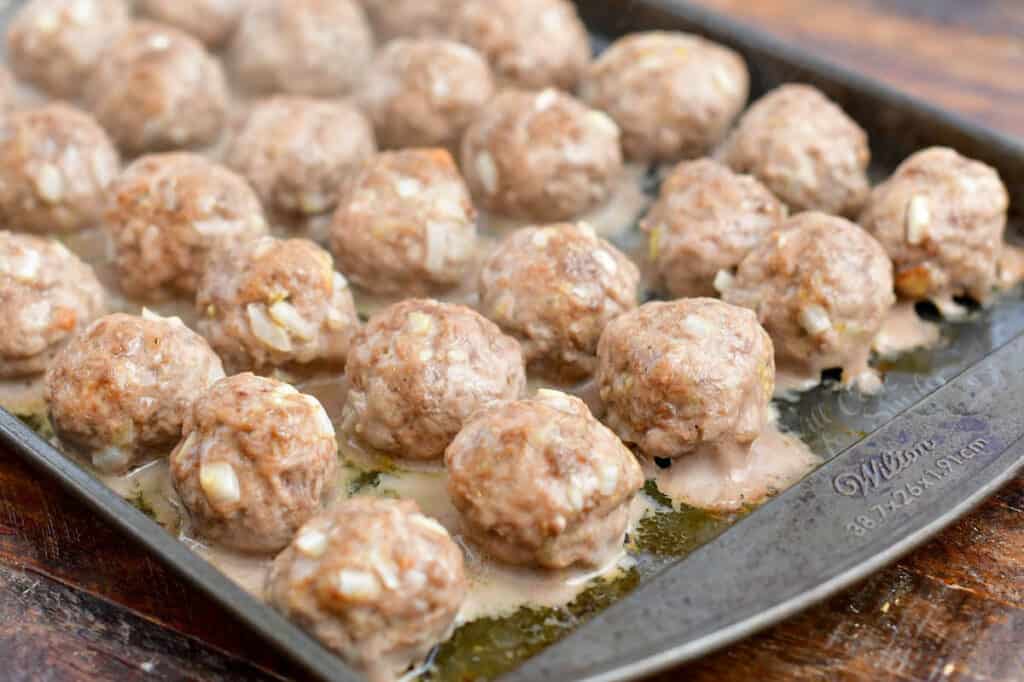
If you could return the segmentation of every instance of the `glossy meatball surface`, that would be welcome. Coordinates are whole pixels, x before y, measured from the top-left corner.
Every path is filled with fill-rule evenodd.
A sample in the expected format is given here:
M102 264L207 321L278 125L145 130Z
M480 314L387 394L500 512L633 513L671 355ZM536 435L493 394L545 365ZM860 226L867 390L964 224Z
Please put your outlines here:
M194 36L208 46L214 48L224 45L236 29L242 11L246 4L246 0L139 0L139 10L156 20L176 27Z

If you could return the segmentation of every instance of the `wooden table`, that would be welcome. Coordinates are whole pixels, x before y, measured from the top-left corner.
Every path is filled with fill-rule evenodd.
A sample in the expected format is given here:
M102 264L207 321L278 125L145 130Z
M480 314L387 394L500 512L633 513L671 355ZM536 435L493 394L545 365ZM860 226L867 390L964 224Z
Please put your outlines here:
M5 451L0 451L0 678L5 680L278 679L295 671L203 597ZM759 636L658 679L707 680L1024 680L1024 478L1019 478L938 539L855 588ZM993 126L1024 136L1024 3L1013 0L701 0L706 4L728 11Z

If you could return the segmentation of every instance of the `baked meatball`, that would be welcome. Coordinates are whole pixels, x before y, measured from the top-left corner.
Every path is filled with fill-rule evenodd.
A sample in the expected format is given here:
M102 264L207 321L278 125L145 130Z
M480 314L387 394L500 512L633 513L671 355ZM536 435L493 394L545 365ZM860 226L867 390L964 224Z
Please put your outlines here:
M289 384L245 373L218 381L197 397L184 417L183 439L170 455L170 477L196 531L203 537L243 552L274 553L287 545L301 525L317 513L335 484L338 454L333 425L321 404L312 396L301 394Z
M602 332L611 319L638 306L639 270L629 259L608 242L598 237L588 225L581 223L523 228L507 236L487 258L479 277L479 310L520 341L530 370L556 380L575 381L591 375L596 367L596 348Z
M692 34L665 32L649 32L629 35L613 43L588 69L580 88L582 98L592 106L608 112L622 130L623 149L628 159L646 162L661 162L698 157L708 152L720 142L745 105L749 92L749 74L743 58L732 50Z
M255 103L234 137L227 152L227 164L247 178L267 206L288 213L306 215L320 214L336 208L341 185L368 158L377 151L371 124L359 110L345 102L324 100L295 96L277 96Z
M539 92L505 91L490 103L466 132L462 144L462 166L473 195L487 210L509 217L548 222L575 218L608 199L623 167L618 127L606 114L589 108L568 94L549 89Z
M597 382L606 411L605 420L625 442L634 444L648 457L676 458L703 450L728 457L737 450L746 451L768 423L775 373L772 340L750 311L710 298L693 298L667 302L651 302L610 322L599 342Z
M266 584L266 601L355 667L367 671L369 680L393 680L411 665L423 659L435 645L449 636L468 590L462 552L442 525L422 514L414 501L365 497L356 497L337 504L305 524L291 544L274 560Z
M160 318L147 312L141 317L117 313L98 319L82 333L74 336L58 354L45 375L45 390L50 420L57 436L65 447L91 459L94 466L103 473L123 473L135 465L168 454L181 438L183 421L194 400L211 385L224 376L221 362L203 338L190 330L177 318Z
M1003 247L1003 235L1007 220L1008 194L995 169L964 157L951 149L931 148L914 154L902 163L891 178L874 190L860 219L861 224L879 240L895 263L897 292L910 299L923 299L965 294L981 301L987 299L997 281L997 263Z
M142 156L129 166L113 184L105 222L115 249L115 263L121 289L131 297L148 300L161 300L179 295L190 296L195 293L209 251L220 243L244 241L266 234L268 229L258 198L244 179L227 169L187 151Z
M382 40L389 40L400 37L439 37L446 34L452 17L466 0L362 0L362 5L377 36Z
M226 43L236 28L246 0L139 0L139 10L156 20L176 27L194 36L211 48L217 48Z
M373 37L363 10L354 0L254 0L245 9L232 42L232 58L236 74L242 86L253 92L283 92L297 94L332 96L347 93L359 82L370 62L373 51Z
M105 306L105 294L92 269L58 242L30 235L20 235L0 230L0 330L0 379L42 373L66 341L102 313Z
M449 153L442 149L411 149L377 154L345 183L331 229L331 246L341 270L359 285L376 294L425 294L452 288L464 280L475 259L477 234L474 209L466 187Z
M593 417L582 400L554 390L541 389L534 398L501 404L479 411L466 424L445 452L449 492L468 538L494 558L509 563L560 569L575 564L598 566L621 548L629 519L630 502L645 480L635 457L612 432Z
M722 159L737 172L753 174L795 211L815 210L854 217L870 192L866 171L871 157L866 133L834 103L816 89L808 85L789 84L772 91L756 102L743 116L722 149Z
M465 0L452 17L449 33L454 39L472 46L487 58L501 85L531 89L551 87L572 91L591 60L591 51L587 32L572 3L565 0Z
M814 212L793 216L751 252L741 263L734 281L723 293L724 300L754 310L773 340L778 364L782 367L810 377L818 377L824 369L843 368L843 383L852 383L865 371L872 343L895 299L893 292L893 266L881 244L858 226L842 218Z
M659 197L641 223L641 228L648 233L648 254L657 288L674 297L716 296L716 285L723 286L744 257L787 217L787 207L753 176L736 174L719 162L709 159L695 161L679 163L662 184Z
M351 339L359 324L351 292L344 277L334 270L330 255L314 243L304 239L277 240L271 237L262 237L215 250L209 257L205 274L200 281L196 300L199 332L204 335L232 371L247 369L263 371L297 363L339 368L343 366Z
M411 299L389 306L372 317L354 339L347 358L345 374L349 387L342 416L342 429L377 450L408 459L425 460L438 459L472 413L492 403L519 398L525 386L525 373L521 349L517 341L502 334L498 327L468 307L421 299Z
M19 99L17 89L17 85L13 76L9 69L0 63L0 115L8 113L15 108Z
M90 108L125 153L135 155L147 152L196 147L212 144L220 134L227 115L228 95L225 79L219 62L193 37L173 27L146 21L135 21L120 34L101 55L85 90L85 98Z
M386 44L377 55L361 87L359 98L373 123L381 147L398 148L422 146L441 146L454 149L464 130L478 115L494 95L494 84L488 64L474 49L449 40L423 38L419 39L398 39Z

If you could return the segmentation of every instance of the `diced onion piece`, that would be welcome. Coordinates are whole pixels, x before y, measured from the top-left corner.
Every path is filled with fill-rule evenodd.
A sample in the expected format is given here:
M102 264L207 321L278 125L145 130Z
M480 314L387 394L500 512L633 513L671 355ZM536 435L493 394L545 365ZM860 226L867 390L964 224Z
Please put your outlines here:
M247 315L254 335L267 346L273 349L284 352L290 352L292 348L291 340L287 332L281 327L275 324L268 315L264 306L257 304L248 304L247 309Z
M823 334L832 328L832 323L826 310L819 305L813 304L804 307L800 312L800 324L807 332L813 335Z
M551 107L558 100L558 92L552 88L547 88L536 95L534 103L535 109L538 111L543 111Z
M685 317L681 322L682 328L690 334L699 338L707 337L713 334L714 328L712 324L699 315L692 314Z
M424 266L429 273L436 274L442 274L447 257L448 228L445 224L434 222L428 222L425 228L426 234L426 252Z
M341 569L336 576L336 587L339 593L348 599L366 601L375 599L380 594L380 584L374 575L366 571L351 569Z
M610 495L614 492L619 480L619 467L613 463L605 463L600 469L599 473L601 482L600 491L602 495Z
M433 326L433 321L430 315L418 311L414 311L408 314L406 328L411 332L420 335L425 335L429 333Z
M64 182L63 177L57 167L51 164L44 164L38 168L34 176L34 182L37 194L44 201L48 203L57 203L63 198Z
M412 514L409 518L410 522L428 531L445 535L449 535L447 529L441 524L432 518L422 514Z
M917 245L924 241L931 223L931 213L928 198L922 195L914 195L907 205L906 224L906 237L908 244Z
M269 306L268 311L274 322L288 330L293 335L303 340L309 340L315 337L316 333L315 327L301 316L297 309L289 303L282 300Z
M715 277L713 284L716 291L723 293L728 290L733 286L735 279L731 272L723 269L718 271Z
M613 275L617 272L618 266L613 256L603 249L600 249L594 252L594 258L603 269L608 273Z
M240 484L234 468L228 462L214 462L200 465L199 478L200 486L208 499L212 502L219 504L230 504L239 501L241 497Z
M496 164L493 158L487 151L480 153L476 159L475 168L480 181L484 189L487 194L493 194L497 191L499 182L499 172Z
M25 249L20 254L9 259L0 260L0 273L5 273L10 275L17 280L28 282L34 281L39 271L41 264L41 258L39 253L33 249Z
M323 555L327 547L327 535L319 530L305 530L299 534L295 541L296 548L303 554L312 558L317 558Z
M396 182L395 188L398 195L403 198L409 198L414 196L423 190L423 186L421 182L415 178L403 177Z
M193 221L193 228L202 236L211 238L220 237L236 233L241 231L241 221L235 220L228 220L215 218Z

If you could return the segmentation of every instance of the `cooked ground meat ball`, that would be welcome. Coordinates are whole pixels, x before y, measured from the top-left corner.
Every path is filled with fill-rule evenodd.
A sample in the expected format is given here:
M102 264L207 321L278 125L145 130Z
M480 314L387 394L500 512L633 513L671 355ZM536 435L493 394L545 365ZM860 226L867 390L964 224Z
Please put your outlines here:
M874 190L860 219L861 224L879 240L895 263L897 291L911 300L965 294L984 302L997 281L997 262L1003 247L1003 235L1007 220L1008 194L995 169L945 148L932 148L916 153L903 162L890 179Z
M641 223L642 229L649 233L648 254L659 288L674 297L716 296L715 284L723 285L745 256L787 217L787 207L752 176L736 174L719 162L709 159L679 163L662 184L659 197Z
M866 171L871 157L866 133L834 103L814 87L789 83L760 98L744 115L722 149L722 159L736 171L753 174L795 211L816 210L839 215L854 216L863 204L870 190Z
M565 381L579 380L591 375L596 367L596 352L599 337L607 324L617 316L636 307L638 303L639 271L629 259L608 242L599 238L589 226L582 223L523 228L506 237L487 259L481 271L479 283L480 311L509 334L520 340L529 368L547 377Z
M635 457L610 430L595 419L581 399L543 388L534 398L501 404L476 413L466 424L445 452L450 496L459 513L468 538L494 558L509 563L560 569L575 564L595 566L607 560L614 551L621 549L628 523L630 502L645 480Z
M605 114L589 108L568 94L549 89L536 93L505 91L493 100L467 130L462 143L462 166L474 197L490 211L510 217L549 222L574 218L606 200L623 168L618 126Z
M475 119L494 94L494 84L488 64L474 49L449 40L423 38L419 39L396 39L381 49L363 82L359 98L372 120L381 146L391 148L441 146L454 149L466 127Z
M289 213L312 215L323 213L336 208L341 185L368 158L377 151L371 124L360 111L346 102L294 96L277 96L255 103L233 138L227 154L227 164L246 177L268 207Z
M382 40L389 40L400 37L439 37L446 33L453 16L466 0L362 0L362 5L378 37Z
M237 26L246 0L140 0L139 9L154 19L176 27L194 36L211 48L221 47L230 38Z
M198 535L243 552L274 553L287 545L301 525L315 515L333 489L337 467L337 446L333 425L321 404L312 396L301 394L289 384L245 373L218 381L202 394L186 412L182 440L170 455L170 477Z
M141 317L117 313L98 319L82 333L73 337L58 354L46 373L45 390L51 424L61 443L72 451L91 458L93 465L104 473L123 473L136 465L168 454L181 438L183 421L194 400L208 387L224 376L221 362L203 338L190 330L177 318L161 318L147 314Z
M213 143L220 134L227 115L228 91L220 63L193 37L175 28L147 21L136 21L123 31L101 55L85 90L88 105L122 150L131 155L157 151L204 146Z
M209 251L221 242L247 240L266 234L268 229L259 201L244 179L227 169L193 153L175 152L141 157L129 166L114 183L105 222L115 248L115 262L121 289L131 297L157 301L179 295L190 296L195 293Z
M605 421L625 442L634 444L648 457L677 458L700 450L726 454L737 449L748 449L768 422L775 373L772 340L750 311L709 298L695 298L666 302L651 302L610 322L602 336L598 348L599 365L597 379L606 410Z
M501 333L498 327L468 307L421 299L411 299L392 305L373 316L352 342L345 373L349 386L342 417L342 429L373 448L408 459L426 460L439 458L470 415L491 403L519 398L525 386L525 373L521 349L515 340Z
M345 183L331 229L331 245L340 269L355 282L373 293L421 295L454 287L463 281L475 259L477 234L474 209L467 189L449 153L442 149L411 149L377 154Z
M622 143L627 158L647 162L660 162L700 156L708 152L720 142L745 105L749 92L749 75L743 58L732 50L694 35L668 32L648 32L629 35L615 42L589 67L580 89L582 98L595 108L608 112L622 130Z
M740 265L735 280L722 294L726 301L754 310L773 340L778 365L815 377L823 370L842 367L844 382L849 383L865 370L872 342L895 299L893 292L893 266L884 249L870 234L845 219L816 212L794 215L749 254Z
M104 131L91 116L63 103L52 103L0 117L0 223L14 230L47 233L74 231L97 224L101 214L106 192L119 169L118 154Z
M13 76L9 69L0 63L0 114L5 114L14 109L18 101L17 85Z
M414 501L357 497L336 504L304 525L292 543L275 559L266 583L266 601L352 665L367 672L370 680L394 679L449 636L468 589L461 550L441 524L422 514Z
M371 60L374 45L372 33L362 8L352 0L255 0L246 7L232 43L232 56L236 74L244 88L256 92L283 92L297 94L332 96L347 93L360 81Z
M262 371L297 363L339 368L343 366L351 339L359 324L351 292L344 277L335 271L329 254L313 242L303 239L278 240L271 237L262 237L216 250L211 254L197 293L198 331L206 337L231 371L249 369Z
M106 302L106 296L92 269L58 242L30 235L20 235L0 230L0 331L0 379L42 373L68 339L102 313Z

